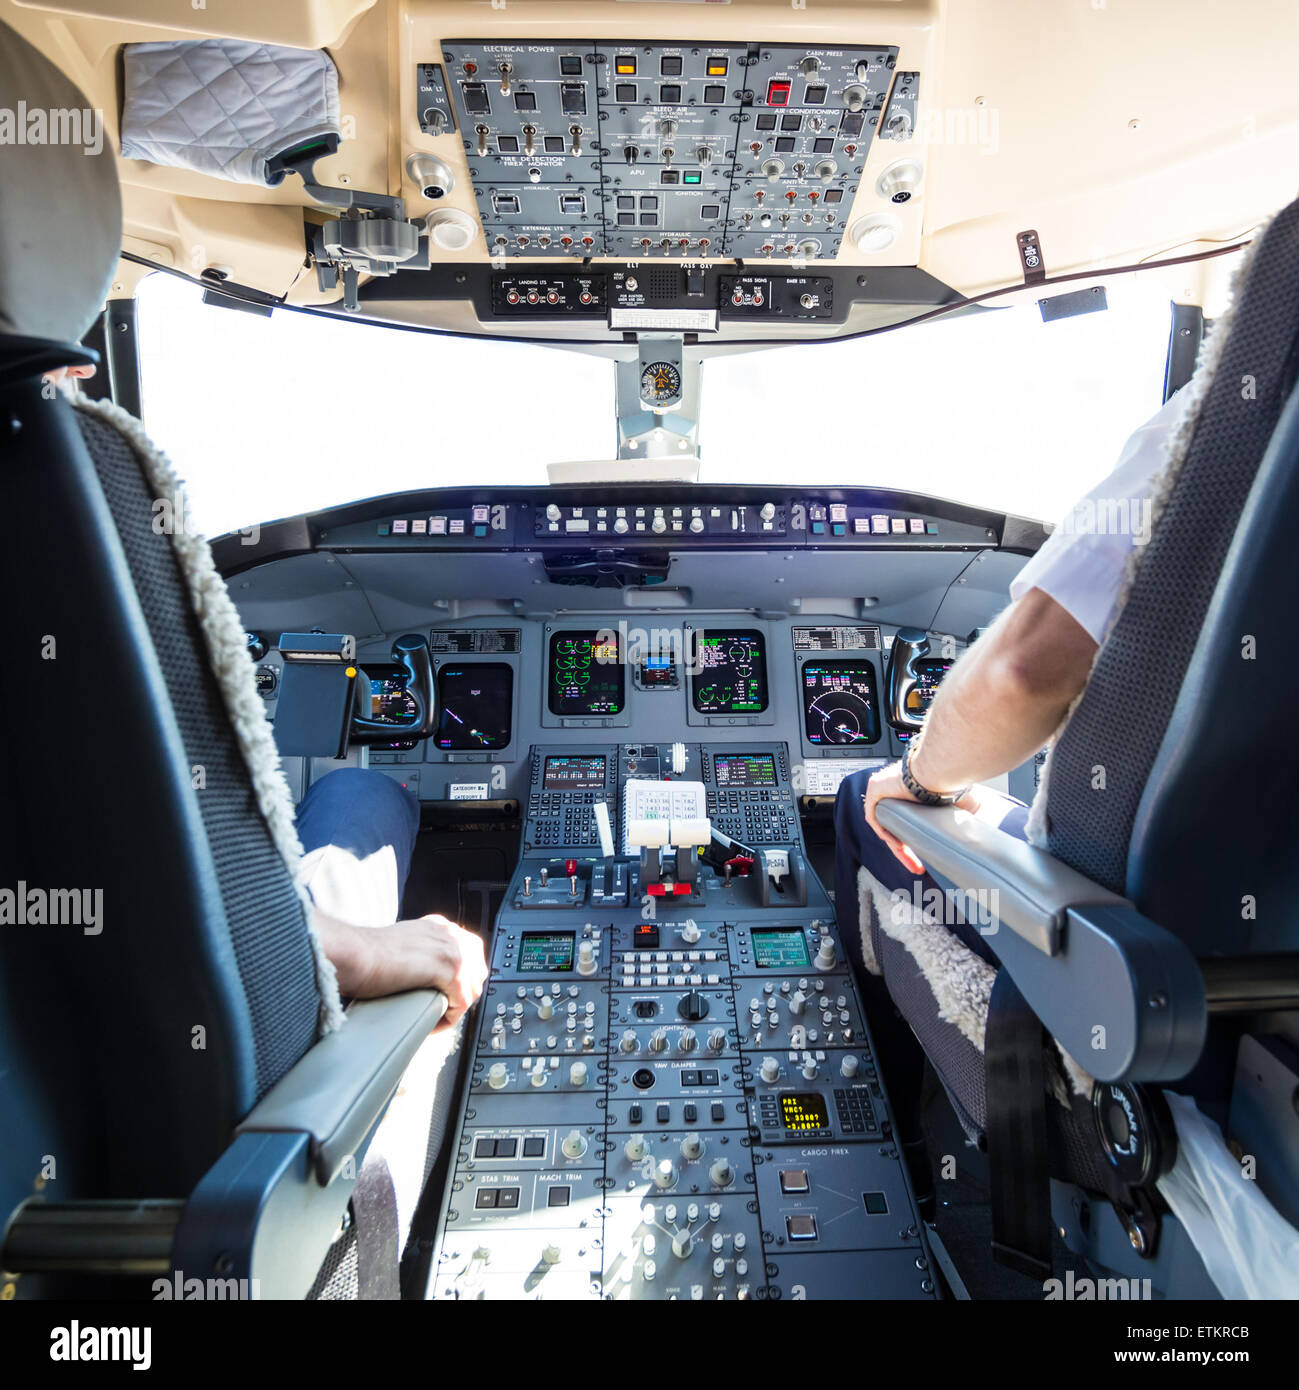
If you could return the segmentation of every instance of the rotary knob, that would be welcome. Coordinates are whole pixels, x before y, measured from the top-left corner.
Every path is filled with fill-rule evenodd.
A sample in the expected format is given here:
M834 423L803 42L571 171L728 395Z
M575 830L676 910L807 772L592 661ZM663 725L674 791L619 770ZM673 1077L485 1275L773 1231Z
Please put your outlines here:
M548 1020L552 1017L554 1010L553 1002L551 996L544 996L540 1001L538 1005L538 1015L540 1019L544 1021Z
M833 969L836 964L836 949L833 939L828 936L822 936L815 962L816 969L827 970Z
M694 1050L697 1044L697 1034L693 1029L685 1028L678 1037L678 1046L680 1051L685 1052L690 1052Z
M656 515L651 522L651 529L655 534L660 534L666 531L667 527L667 523L665 519L662 515Z
M865 86L857 82L848 86L843 93L844 104L849 112L858 112L862 110L868 97L868 93Z
M681 1153L687 1159L698 1159L703 1151L703 1142L698 1132L691 1132L681 1141Z
M707 166L711 164L712 158L712 153L709 147L705 145L701 145L695 150L696 162L702 166Z
M693 989L683 996L678 1005L678 1012L681 1018L692 1022L701 1020L707 1016L709 1009L708 1001L702 993Z
M647 1152L647 1145L643 1135L634 1135L624 1144L624 1154L630 1162L637 1163L643 1160Z
M666 1050L668 1042L668 1038L665 1030L660 1028L653 1033L649 1041L649 1047L651 1051L657 1053Z
M714 1162L709 1171L710 1182L718 1186L725 1187L731 1185L734 1180L734 1170L729 1160L724 1157Z
M549 1244L543 1249L542 1256L542 1262L548 1266L553 1266L561 1262L562 1256L562 1252L559 1247L553 1244Z
M666 118L659 121L657 127L659 133L665 137L670 137L676 134L680 124L674 119Z
M725 1273L725 1262L723 1258L719 1257L713 1260L712 1271L715 1279L720 1279L724 1277Z
M689 526L690 531L697 534L703 532L705 525L702 517L696 516L691 519Z
M761 171L768 181L774 183L778 181L785 168L783 161L778 159L769 159L761 165Z
M805 1079L812 1080L816 1078L818 1073L817 1064L814 1058L807 1056L802 1067L802 1074Z
M701 936L700 930L694 919L687 919L683 924L681 933L683 941L688 944L693 944L699 941Z
M560 507L554 503L550 503L546 509L546 516L549 521L558 521L562 515Z
M576 969L580 975L590 975L596 972L597 966L595 958L593 942L583 941L579 944Z
M546 1085L547 1073L544 1065L538 1064L533 1068L530 1078L531 1084L535 1087L540 1087Z
M573 1159L579 1159L586 1153L588 1145L584 1136L578 1130L572 1130L564 1139L561 1145L562 1151L566 1157Z
M638 1041L636 1033L633 1029L628 1028L624 1032L621 1037L619 1045L621 1051L625 1053L630 1053L635 1052L638 1048Z
M678 1179L674 1163L669 1159L664 1158L655 1165L653 1179L655 1186L661 1189L669 1189L673 1187Z
M707 1045L709 1049L714 1052L720 1052L725 1048L726 1042L726 1032L721 1028L715 1028L710 1032Z
M774 519L776 510L774 504L767 502L762 505L759 512L760 519L765 522L769 522Z
M802 60L799 66L799 71L804 77L813 78L817 76L820 70L820 61L815 55L809 55Z
M760 1075L762 1080L767 1083L772 1084L778 1080L780 1075L780 1068L778 1060L774 1057L768 1056L763 1059L760 1069Z
M570 1084L580 1087L585 1085L588 1077L588 1068L585 1062L578 1061L571 1065L569 1073Z
M833 180L837 172L837 166L834 160L827 159L818 162L815 167L815 172L823 184L828 184Z
M614 531L619 534L625 534L628 530L628 520L624 517L617 517L614 522Z
M859 1067L858 1058L852 1054L846 1054L843 1058L841 1064L841 1075L845 1078L852 1078L857 1074Z
M498 1062L491 1065L488 1074L488 1083L491 1088L496 1089L504 1088L508 1081L508 1072L505 1063Z

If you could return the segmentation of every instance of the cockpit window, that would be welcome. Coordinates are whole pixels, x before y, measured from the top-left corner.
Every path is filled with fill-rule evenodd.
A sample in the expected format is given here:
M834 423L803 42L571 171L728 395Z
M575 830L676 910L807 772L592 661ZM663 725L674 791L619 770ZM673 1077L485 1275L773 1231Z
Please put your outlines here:
M426 334L285 311L267 318L204 305L197 287L158 273L139 287L139 340L145 421L187 482L193 521L207 534L392 492L468 483L545 485L549 463L615 457L615 370L609 357L524 343ZM1170 317L1166 287L1131 278L1107 284L1108 310L1045 323L1036 304L948 317L872 337L709 355L703 365L699 480L706 483L798 483L891 487L1051 521L1111 470L1126 437L1159 407Z
M246 525L393 492L441 486L543 484L551 461L607 458L613 446L614 365L606 358L518 343L419 333L284 311L265 317L202 304L201 290L173 276L157 273L144 279L138 291L142 411L149 431L184 479L193 523L209 537Z
M1129 279L1107 284L1108 310L1045 323L1037 304L936 318L924 325L857 339L750 352L711 360L704 369L700 481L732 483L759 480L898 488L1047 521L1057 521L1074 502L1110 472L1128 435L1160 407L1171 314L1167 288Z

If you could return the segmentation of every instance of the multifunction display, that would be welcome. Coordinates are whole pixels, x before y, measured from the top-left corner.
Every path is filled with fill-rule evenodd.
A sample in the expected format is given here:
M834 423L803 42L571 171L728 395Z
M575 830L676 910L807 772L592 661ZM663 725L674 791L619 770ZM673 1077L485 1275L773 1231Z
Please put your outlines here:
M601 755L558 755L546 757L543 769L543 789L549 791L575 791L603 790L605 782L606 758Z
M811 961L805 934L801 928L754 928L750 932L754 955L755 966L760 969L789 970L810 967Z
M443 665L438 674L438 723L435 739L437 748L451 750L500 749L508 745L511 736L513 675L510 666L502 663L459 663Z
M699 631L694 634L694 645L691 693L694 708L698 713L730 715L760 713L768 707L764 636L759 630L729 630Z
M625 668L621 660L617 633L589 630L565 630L552 634L549 646L548 679L548 703L551 714L570 717L595 717L620 714L625 702Z
M943 679L954 664L954 659L934 658L924 658L915 662L916 684L907 695L907 709L913 713L925 713L932 702Z
M538 973L567 972L573 970L575 934L571 932L524 932L521 939L518 968L521 973Z
M780 1117L784 1130L796 1132L822 1131L829 1128L828 1110L822 1095L815 1093L798 1093L782 1092L779 1097Z
M777 778L774 757L769 754L744 754L716 753L713 759L714 776L718 788L755 787L777 787Z
M864 660L807 661L800 669L804 724L807 738L812 745L865 745L877 742L881 733L875 670L871 662Z

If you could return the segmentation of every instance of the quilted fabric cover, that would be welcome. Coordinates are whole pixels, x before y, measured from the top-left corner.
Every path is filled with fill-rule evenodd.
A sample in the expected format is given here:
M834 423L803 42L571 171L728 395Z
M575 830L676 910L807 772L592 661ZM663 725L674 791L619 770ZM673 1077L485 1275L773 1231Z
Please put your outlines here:
M325 52L224 39L130 44L124 47L125 95L122 128L122 155L160 165L184 168L238 182L267 185L267 160L311 140L339 132L338 76L334 64Z

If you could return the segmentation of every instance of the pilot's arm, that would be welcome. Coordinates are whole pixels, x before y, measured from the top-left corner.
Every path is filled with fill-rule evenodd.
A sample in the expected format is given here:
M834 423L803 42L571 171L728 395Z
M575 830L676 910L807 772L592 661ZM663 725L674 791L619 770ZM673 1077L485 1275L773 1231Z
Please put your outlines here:
M994 795L977 785L1019 766L1049 741L1086 685L1094 659L1118 609L1120 591L1132 551L1149 540L1155 484L1165 463L1167 442L1180 423L1189 396L1184 391L1173 397L1127 441L1113 472L1079 503L1011 584L1011 605L950 671L937 692L910 755L910 772L920 786L940 795L971 788L957 805L975 812ZM876 804L887 796L912 800L897 763L872 775L863 797L867 823L912 873L923 868L905 845L879 827Z

